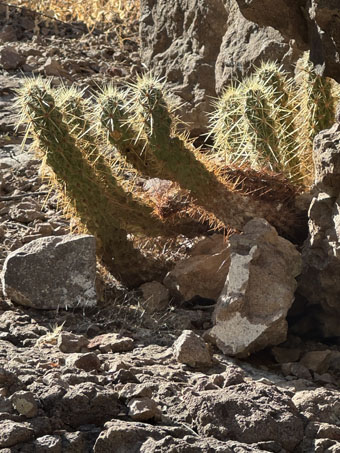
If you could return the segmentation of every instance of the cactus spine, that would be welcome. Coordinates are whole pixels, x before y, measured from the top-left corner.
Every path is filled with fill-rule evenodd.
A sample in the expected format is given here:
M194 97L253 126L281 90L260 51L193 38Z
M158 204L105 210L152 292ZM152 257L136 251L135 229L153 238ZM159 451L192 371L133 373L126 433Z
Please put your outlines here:
M62 114L55 101L48 86L41 81L27 81L20 93L19 103L21 104L23 118L29 125L34 135L40 150L44 152L47 164L52 169L59 184L63 186L67 196L87 230L97 237L97 248L104 263L113 274L121 277L125 283L132 286L144 280L142 273L150 269L150 264L133 245L127 238L127 233L121 226L119 219L119 208L125 208L118 203L114 206L102 181L98 179L97 175L93 167L87 160L75 140L70 134L68 125L63 119Z

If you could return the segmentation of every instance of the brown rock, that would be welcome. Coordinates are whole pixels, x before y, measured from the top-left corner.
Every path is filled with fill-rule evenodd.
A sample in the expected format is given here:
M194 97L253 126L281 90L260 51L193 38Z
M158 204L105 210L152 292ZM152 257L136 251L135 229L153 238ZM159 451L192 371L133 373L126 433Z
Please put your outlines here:
M24 57L17 52L15 48L7 46L0 48L0 67L1 67L6 70L14 70L19 68L25 61L25 57Z
M69 355L66 359L66 365L71 367L75 367L81 369L85 371L97 370L101 367L101 363L99 359L95 353L91 352L89 353L80 354L74 353Z
M87 338L81 335L76 335L72 333L66 331L62 331L59 335L57 345L62 352L67 353L74 353L81 352L83 348L86 348L89 342Z
M211 357L209 349L207 345L203 339L190 330L185 330L179 338L175 342L173 346L174 356L177 361L191 366L211 365Z
M325 350L323 351L312 351L308 352L301 358L300 363L306 367L310 370L316 373L321 374L327 372L330 362L332 355L332 350Z
M286 315L294 300L294 293L297 285L295 278L301 272L301 260L300 255L293 244L279 236L274 228L265 219L254 219L246 224L243 235L235 235L230 238L231 250L231 263L226 283L214 313L214 326L209 332L210 337L225 354L243 356L271 345L275 345L285 341L287 333L287 326Z
M222 235L217 234L203 240L193 249L191 257L176 264L173 270L168 273L164 280L164 285L172 291L172 293L185 300L189 300L196 296L209 299L217 300L224 286L225 280L228 273L230 262L230 255L229 244L226 244Z
M99 349L102 353L113 352L127 352L133 350L134 346L134 340L129 337L122 337L118 334L111 333L105 334L97 336L90 340L88 344L88 349Z
M150 314L167 309L169 305L169 290L165 286L155 280L154 282L149 282L144 284L139 287L142 292L144 301L144 306L146 311Z
M131 399L128 403L129 412L128 414L132 420L137 421L147 421L153 419L160 419L161 412L157 405L155 401L150 398L146 397L136 398Z
M28 423L21 423L9 420L0 421L0 448L12 447L22 442L27 442L33 439L34 434L33 430Z

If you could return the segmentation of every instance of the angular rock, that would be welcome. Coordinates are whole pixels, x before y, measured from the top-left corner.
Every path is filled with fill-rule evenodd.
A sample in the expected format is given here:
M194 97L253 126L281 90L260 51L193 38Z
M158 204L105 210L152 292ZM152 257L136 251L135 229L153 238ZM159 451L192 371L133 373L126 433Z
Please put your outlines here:
M322 351L312 351L308 352L301 358L300 363L306 367L310 370L316 373L321 374L325 373L328 369L331 360L332 354L332 350L326 350Z
M163 285L160 282L155 281L151 282L147 282L140 286L140 289L142 292L145 303L144 306L146 311L150 314L160 311L164 310L168 308L169 300L169 290Z
M39 309L49 309L94 306L96 302L95 277L96 268L95 245L95 240L93 236L85 235L70 235L61 237L48 237L37 239L10 253L5 260L1 279L4 294L15 303Z
M9 420L4 420L0 422L0 448L11 447L23 442L26 442L32 440L35 432L31 428L28 423L21 423Z
M1 49L0 50L0 67L1 67L6 70L14 70L20 67L24 62L25 61L25 57L24 57L17 52L15 48L7 46L6 46Z
M62 441L59 435L46 435L36 439L34 443L35 453L60 453L63 451L62 448Z
M10 208L9 214L11 219L23 223L29 223L37 219L41 220L45 219L45 215L41 211L41 207L36 201L32 200L26 200L21 202Z
M19 391L14 393L11 397L11 401L14 408L22 415L26 416L27 418L31 418L36 416L38 411L38 407L37 402L32 392L24 391Z
M273 386L255 383L247 383L232 386L219 390L206 391L199 395L189 393L184 395L183 408L182 414L188 414L185 420L195 426L199 434L204 437L212 437L219 440L231 439L249 444L275 440L285 451L294 451L303 438L303 422L290 398Z
M134 340L129 337L123 337L119 334L111 333L100 335L90 340L88 344L88 349L99 349L102 353L113 352L113 353L118 352L127 352L133 350L134 346Z
M132 420L142 422L147 421L153 419L161 419L161 412L156 403L153 399L146 397L142 397L140 398L134 398L129 401L127 405L129 409L128 415L130 416Z
M294 293L297 285L295 278L301 272L301 258L299 253L291 243L279 236L274 228L265 219L254 219L246 224L243 235L235 235L230 239L231 247L231 261L229 273L223 290L214 313L214 326L209 333L210 337L225 354L243 356L271 345L279 344L286 339L287 329L286 315L294 300Z
M80 354L74 353L67 356L66 361L66 365L71 367L75 367L81 369L85 371L97 370L101 367L101 363L99 359L95 353L91 352L88 353Z
M333 425L340 426L340 405L339 392L321 388L313 390L306 390L298 392L293 396L292 400L299 411L308 421L326 423Z
M62 352L67 353L74 353L81 352L82 349L87 347L89 340L85 337L81 335L77 335L66 331L62 331L59 335L57 345Z
M173 346L174 356L177 361L194 367L197 366L207 365L211 365L211 355L208 347L204 340L199 336L190 330L185 330L179 338L175 342Z
M222 235L216 234L201 241L193 249L191 253L191 257L176 264L174 268L166 276L163 283L176 296L187 301L196 296L213 300L217 300L224 286L230 263L230 255L229 244L226 244Z
M340 202L340 123L334 125L331 129L323 131L314 138L313 155L315 166L315 180L313 188L314 196L309 211L309 236L304 245L302 254L303 262L303 271L299 281L299 292L303 294L310 304L321 305L323 311L320 315L320 327L325 337L340 336L340 326L338 319L340 312L339 296L340 292L340 214L339 210Z

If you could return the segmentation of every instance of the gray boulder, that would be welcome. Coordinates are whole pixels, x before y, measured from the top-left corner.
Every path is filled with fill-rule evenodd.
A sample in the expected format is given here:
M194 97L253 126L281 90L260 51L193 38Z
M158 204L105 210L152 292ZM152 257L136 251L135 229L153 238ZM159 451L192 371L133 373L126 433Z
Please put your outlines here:
M319 317L322 331L324 336L340 336L340 328L338 320L340 312L340 304L339 300L340 288L340 215L339 211L340 201L340 124L336 124L331 129L323 131L315 137L314 145L315 181L313 188L313 198L309 211L309 236L303 248L303 271L299 283L299 290L311 304L321 305L323 311Z
M257 218L252 220L246 224L243 235L235 235L230 238L231 250L231 263L226 283L218 302L214 314L214 326L208 334L224 353L242 357L271 345L279 344L286 339L287 329L286 315L294 300L294 294L297 284L295 278L301 271L301 255L289 241L278 236L277 232L266 220Z
M95 237L88 235L68 235L60 237L50 237L40 238L29 243L9 254L5 261L1 278L4 294L15 303L39 309L48 309L95 306L96 302L95 277L96 270Z

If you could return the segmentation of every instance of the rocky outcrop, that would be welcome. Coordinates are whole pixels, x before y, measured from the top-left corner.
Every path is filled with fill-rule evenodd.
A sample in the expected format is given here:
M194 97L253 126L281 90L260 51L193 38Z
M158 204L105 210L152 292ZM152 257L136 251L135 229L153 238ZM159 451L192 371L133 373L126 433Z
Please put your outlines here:
M2 285L5 296L18 304L39 309L49 309L94 306L96 302L95 280L96 270L95 240L93 236L85 235L76 236L71 235L58 238L54 236L37 239L9 254L5 261L2 276Z
M311 59L314 63L325 76L331 77L340 82L340 61L339 57L340 47L340 26L339 5L337 1L331 0L277 0L273 8L273 0L236 0L243 15L249 20L257 23L261 26L271 26L282 33L286 40L294 40L298 48L302 50L310 50Z
M292 243L278 236L276 230L263 219L254 219L245 226L243 235L235 235L230 238L231 250L231 262L227 280L214 313L215 326L210 330L209 335L224 353L239 356L245 356L252 352L262 349L267 346L281 343L286 339L287 331L286 315L294 300L294 294L297 284L295 278L301 272L301 256Z
M323 131L317 135L314 141L315 183L313 189L314 196L309 211L309 237L303 248L303 271L299 285L299 290L307 299L309 303L321 305L323 311L318 318L321 322L321 328L325 336L340 336L340 327L337 319L340 314L340 304L339 300L340 288L340 215L339 211L340 201L340 124L338 123L328 130Z
M211 100L222 87L233 79L248 75L254 65L267 58L282 61L290 70L290 64L295 58L290 49L288 42L284 40L279 32L271 28L261 28L257 25L246 20L240 13L235 0L160 0L141 0L141 24L140 28L142 61L145 67L157 75L164 76L173 88L179 104L181 104L179 111L181 117L189 126L194 136L207 131L208 114L212 109Z

